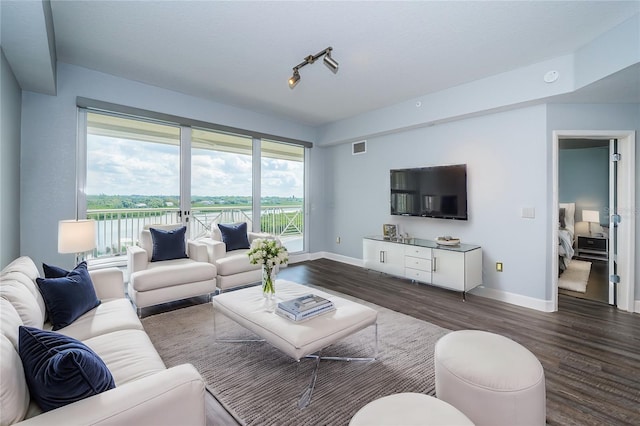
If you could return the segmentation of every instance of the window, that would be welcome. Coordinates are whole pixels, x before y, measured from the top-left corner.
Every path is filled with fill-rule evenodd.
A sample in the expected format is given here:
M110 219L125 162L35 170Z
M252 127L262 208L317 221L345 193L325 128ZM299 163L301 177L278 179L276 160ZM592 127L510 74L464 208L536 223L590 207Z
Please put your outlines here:
M212 227L220 223L248 222L248 228L278 235L290 252L301 252L304 247L304 204L305 146L289 142L212 129L196 124L142 118L113 113L98 112L80 108L80 123L86 122L85 159L80 161L86 173L78 179L78 212L98 221L97 246L93 257L108 257L126 255L126 246L135 244L145 225L161 223L184 223L188 226L190 239L209 235Z
M303 252L304 244L304 147L274 141L262 140L261 145L261 183L260 187L261 197L261 231L279 235L285 247L291 252Z
M97 248L93 255L98 257L125 254L127 246L135 243L144 225L149 224L179 222L180 198L180 127L102 114L87 113L86 161L87 167L85 192L87 217L97 219Z
M191 135L191 218L192 236L201 236L210 233L210 227L218 223L225 223L248 222L248 229L252 229L252 207L253 203L252 188L252 174L253 164L252 151L253 142L251 137L230 134L200 129L193 129Z

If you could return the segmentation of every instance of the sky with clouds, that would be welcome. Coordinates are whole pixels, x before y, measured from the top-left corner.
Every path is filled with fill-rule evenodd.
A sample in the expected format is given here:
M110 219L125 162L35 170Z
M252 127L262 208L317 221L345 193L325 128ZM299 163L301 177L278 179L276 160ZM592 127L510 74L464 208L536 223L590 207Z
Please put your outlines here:
M87 195L179 195L179 146L91 135L87 137ZM192 154L192 179L191 196L251 196L252 165L251 156L200 149L193 149ZM303 197L303 163L277 159L263 158L261 162L262 174L262 196Z

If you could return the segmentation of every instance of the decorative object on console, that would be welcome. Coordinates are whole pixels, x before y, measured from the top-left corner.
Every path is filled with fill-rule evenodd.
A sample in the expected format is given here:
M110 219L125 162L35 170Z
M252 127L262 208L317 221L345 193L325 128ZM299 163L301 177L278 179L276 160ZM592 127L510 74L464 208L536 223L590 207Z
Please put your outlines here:
M599 224L600 222L599 211L595 210L583 210L582 213L582 220L589 223L589 235L594 235L592 234L591 225L592 223L596 223Z
M253 241L247 254L251 264L261 264L263 269L262 278L262 290L267 303L267 310L271 311L275 311L275 289L274 285L278 267L282 264L288 263L288 251L276 239L268 239L258 238Z
M397 225L393 224L384 224L383 227L383 234L384 238L390 240L394 240L397 238L398 234L398 229Z
M58 253L73 253L76 255L75 264L77 264L84 260L84 253L88 251L93 250L96 246L96 238L95 221L90 218L85 220L60 220L58 226Z
M450 236L442 236L436 238L436 243L440 245L452 246L459 245L460 243L460 239L458 238L454 238Z

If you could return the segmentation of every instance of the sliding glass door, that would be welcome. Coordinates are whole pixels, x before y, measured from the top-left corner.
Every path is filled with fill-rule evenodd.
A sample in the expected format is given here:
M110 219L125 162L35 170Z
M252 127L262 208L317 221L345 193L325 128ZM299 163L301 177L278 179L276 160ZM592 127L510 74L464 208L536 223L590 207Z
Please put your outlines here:
M270 140L262 140L260 148L261 156L261 183L260 187L261 197L261 216L260 227L261 231L279 235L284 245L289 252L303 252L304 244L304 169L305 151L303 147Z
M97 220L97 247L93 254L95 257L118 256L126 253L126 246L135 244L144 225L149 224L180 222L180 126L96 113L86 113L86 182L84 194L87 217Z
M191 176L191 237L195 238L209 234L212 226L222 223L247 222L249 231L253 229L252 207L253 203L252 187L253 173L252 138L245 136L200 129L191 129L191 160L190 164Z

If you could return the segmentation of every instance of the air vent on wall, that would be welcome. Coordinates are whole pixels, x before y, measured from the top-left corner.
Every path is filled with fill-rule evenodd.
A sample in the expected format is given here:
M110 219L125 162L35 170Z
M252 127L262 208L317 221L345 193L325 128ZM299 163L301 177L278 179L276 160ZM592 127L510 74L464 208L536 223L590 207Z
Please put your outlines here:
M357 155L366 153L366 140L362 140L364 141L353 142L352 145L352 155Z

